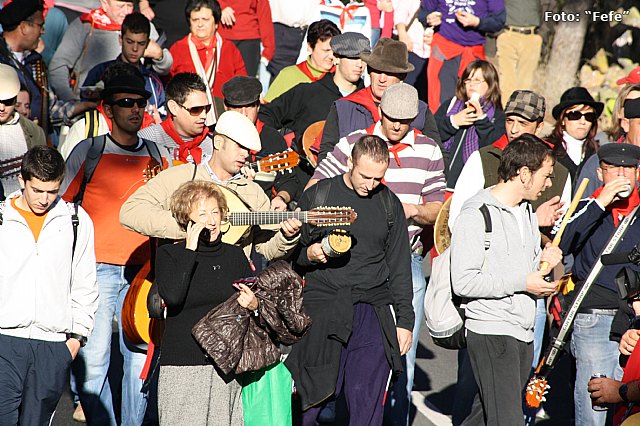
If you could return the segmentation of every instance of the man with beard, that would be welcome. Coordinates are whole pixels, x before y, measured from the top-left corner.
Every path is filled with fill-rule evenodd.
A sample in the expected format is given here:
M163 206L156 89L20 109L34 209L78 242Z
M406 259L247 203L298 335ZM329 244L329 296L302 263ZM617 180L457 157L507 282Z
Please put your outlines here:
M74 148L67 159L65 180L61 186L64 200L80 202L94 222L97 269L97 278L100 295L94 330L90 342L79 353L80 362L76 362L73 367L81 402L88 424L116 425L112 394L107 376L109 367L113 316L117 315L120 331L119 345L124 360L122 386L122 424L142 424L147 402L142 389L143 381L139 378L146 358L145 348L136 347L127 340L122 331L122 309L125 296L134 277L150 256L148 238L119 226L119 213L121 206L128 196L152 177L145 171L163 169L166 165L155 143L140 138L137 133L142 125L143 115L150 93L145 90L145 83L142 78L130 75L118 75L108 81L102 94L105 115L112 121L111 133L84 140ZM91 159L99 156L91 176L87 175Z

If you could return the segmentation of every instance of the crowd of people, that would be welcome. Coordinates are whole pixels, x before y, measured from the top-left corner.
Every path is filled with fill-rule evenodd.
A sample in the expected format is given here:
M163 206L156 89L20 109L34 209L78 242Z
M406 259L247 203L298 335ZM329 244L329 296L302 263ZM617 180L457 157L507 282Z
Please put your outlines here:
M293 424L408 425L419 335L425 313L426 265L435 255L432 229L440 215L450 236L450 273L453 292L465 300L466 348L459 349L453 425L525 425L546 413L523 413L523 391L558 325L550 321L547 306L557 294L559 276L569 274L576 289L563 299L565 312L582 286L592 286L579 304L567 350L575 361L574 422L584 425L620 424L640 401L640 360L634 349L640 336L634 320L640 313L640 290L622 292L620 271L634 278L640 267L630 256L617 265L600 265L600 256L616 234L615 252L633 252L639 227L633 219L640 202L637 185L640 156L640 79L637 72L621 80L610 133L598 127L605 106L583 87L569 87L553 107L532 86L541 48L539 2L510 0L305 0L0 0L0 260L0 425L48 425L67 385L71 387L74 420L94 425L282 425ZM246 371L220 362L191 334L196 324L230 299L241 313L226 316L250 321L277 351L277 359ZM252 285L261 273L283 265L305 278L303 291L290 290L291 304ZM144 280L150 283L149 310L159 300L151 338L131 335L131 300ZM559 226L584 177L590 180L572 216ZM118 382L109 380L116 347L123 360ZM496 58L485 55L486 35L498 32ZM273 315L280 315L288 334L273 329Z

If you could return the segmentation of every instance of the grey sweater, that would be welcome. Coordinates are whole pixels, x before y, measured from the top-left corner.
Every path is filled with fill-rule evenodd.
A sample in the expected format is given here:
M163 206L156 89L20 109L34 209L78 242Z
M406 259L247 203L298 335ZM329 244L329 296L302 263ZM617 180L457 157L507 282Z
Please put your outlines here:
M92 31L90 23L84 23L78 17L69 26L49 66L49 76L51 86L60 99L67 101L80 98L79 87L85 80L88 72L95 66L101 63L115 59L122 51L119 39L120 31L108 31L95 28ZM158 74L163 75L167 74L171 68L173 61L171 54L167 49L163 49L163 57L158 61L153 61L152 67ZM78 84L75 94L69 83L69 76L75 68ZM158 34L152 23L150 38L154 40L158 39Z
M466 306L466 328L478 334L507 335L524 342L531 342L533 338L533 328L535 317L535 298L526 292L526 275L537 270L541 253L539 233L537 219L528 202L522 202L515 211L501 203L491 194L490 189L483 189L465 203L452 231L451 252L451 273L454 293L472 299ZM479 208L483 203L488 206L491 217L492 231L489 237L490 243L489 249L485 250L485 229L483 216ZM514 212L521 215L523 226L522 238Z

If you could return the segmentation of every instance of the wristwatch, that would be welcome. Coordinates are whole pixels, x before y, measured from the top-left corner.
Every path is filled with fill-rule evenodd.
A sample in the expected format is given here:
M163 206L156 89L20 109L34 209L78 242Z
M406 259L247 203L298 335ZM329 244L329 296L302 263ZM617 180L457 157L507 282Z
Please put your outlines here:
M627 403L629 402L627 394L628 392L628 385L627 383L623 383L619 388L618 392L620 396L625 403Z
M67 333L66 336L67 340L72 338L77 340L80 342L80 346L83 347L86 345L87 341L87 337L74 333Z

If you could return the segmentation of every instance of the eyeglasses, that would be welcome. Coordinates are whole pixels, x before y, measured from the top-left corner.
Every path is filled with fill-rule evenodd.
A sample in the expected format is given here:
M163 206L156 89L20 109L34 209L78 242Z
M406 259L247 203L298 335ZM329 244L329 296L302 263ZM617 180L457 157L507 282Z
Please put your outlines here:
M486 80L478 79L466 79L463 81L465 85L479 85L485 82L486 82Z
M210 104L198 106L189 107L185 107L185 106L176 102L179 106L189 112L190 115L195 117L201 115L202 112L205 111L205 113L209 113L211 106Z
M17 96L14 97L9 99L4 100L0 100L0 104L2 104L6 106L14 106L17 100Z
M565 116L568 120L573 121L579 121L583 116L587 122L593 123L595 122L597 117L596 116L595 112L591 112L583 113L579 111L570 111L565 114Z
M42 32L45 22L26 21L28 24L34 26L38 26L40 31Z
M134 104L138 106L140 108L144 108L147 104L147 100L144 98L123 98L118 100L112 101L111 105L116 105L123 108L133 108Z

